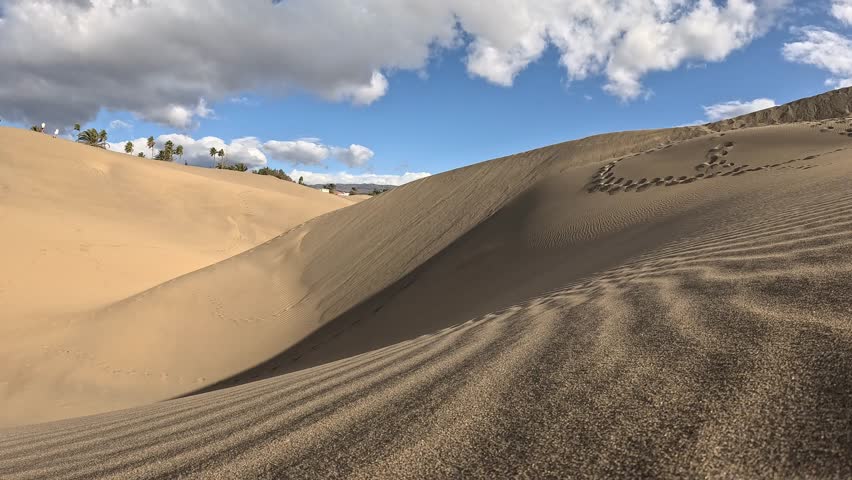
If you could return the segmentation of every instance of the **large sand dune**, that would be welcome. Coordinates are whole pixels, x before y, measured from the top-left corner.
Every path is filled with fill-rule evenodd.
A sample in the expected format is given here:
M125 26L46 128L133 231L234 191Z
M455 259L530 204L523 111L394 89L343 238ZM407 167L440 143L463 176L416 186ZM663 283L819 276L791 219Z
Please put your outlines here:
M270 177L157 162L109 152L30 131L0 127L0 313L0 403L0 424L27 422L29 415L20 409L58 412L32 418L62 417L91 411L92 406L78 412L70 403L62 382L53 383L62 370L51 367L55 361L72 371L90 353L74 349L66 340L77 336L76 327L65 321L69 312L88 312L230 257L262 243L314 217L350 204L343 199ZM48 390L32 390L29 375L46 375ZM220 285L222 294L235 287L227 280ZM67 388L78 388L72 379Z
M714 125L605 135L549 147L437 175L310 221L256 248L121 301L65 317L67 333L54 347L78 353L58 359L22 348L13 369L30 387L19 396L34 408L8 403L27 421L64 416L54 402L73 402L78 412L135 407L99 415L0 431L0 475L12 478L173 477L190 474L207 478L360 478L616 476L845 477L852 475L852 123L852 90L846 89ZM133 407L197 391L205 393ZM38 399L33 392L48 392L56 396Z

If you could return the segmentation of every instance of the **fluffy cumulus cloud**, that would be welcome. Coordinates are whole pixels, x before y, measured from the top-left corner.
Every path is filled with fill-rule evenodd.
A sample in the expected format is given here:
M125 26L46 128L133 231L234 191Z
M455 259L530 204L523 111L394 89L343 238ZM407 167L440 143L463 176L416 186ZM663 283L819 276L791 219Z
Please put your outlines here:
M196 126L199 118L208 118L214 113L213 110L208 108L205 98L199 98L195 106L188 106L177 104L170 104L163 106L154 106L146 108L140 112L142 117L148 120L168 125L185 130Z
M293 179L304 178L304 183L312 185L316 185L332 183L339 184L367 184L390 185L401 185L416 180L430 176L430 173L422 172L413 173L409 172L399 175L366 173L360 174L355 174L347 172L327 173L320 173L296 169L294 169L289 174Z
M330 148L319 143L314 139L303 139L292 141L269 141L264 144L265 150L269 152L275 159L296 165L318 165L323 163L330 155Z
M306 90L327 99L367 105L384 96L390 87L387 72L402 70L423 71L444 49L463 48L469 74L498 85L511 86L516 76L551 47L556 48L569 81L602 74L607 92L627 100L645 94L641 79L649 71L674 69L686 62L717 62L766 31L790 0L494 0L484 9L480 0L287 0L244 0L237 7L229 0L1 0L3 16L0 20L0 112L9 120L25 122L48 121L53 124L86 123L102 108L132 112L141 118L188 130L213 113L206 103L224 101L244 92L275 94Z
M839 20L844 23L848 25L852 25L852 0L833 0L831 11L832 15Z
M749 101L730 101L703 107L707 120L711 122L731 118L769 108L773 107L777 105L774 100L766 98L759 98Z
M785 44L783 48L783 54L786 60L793 62L811 65L829 72L831 76L826 81L826 85L836 88L852 86L852 39L843 35L819 27L810 27L799 30L800 37L797 41Z
M364 146L356 144L353 144L348 147L333 147L331 150L333 155L338 161L351 167L360 167L365 165L374 156L374 152L370 149Z
M172 141L175 146L182 145L184 149L184 157L178 161L186 161L189 165L212 166L219 160L208 155L211 148L226 151L226 161L233 164L243 163L252 168L265 166L270 158L293 165L316 166L324 164L328 159L333 158L350 167L363 167L374 156L374 152L365 146L354 144L347 147L328 146L321 143L320 139L308 138L289 141L273 140L262 142L254 136L235 139L230 142L211 136L195 139L188 135L179 133L161 135L155 138L155 147L153 152L147 146L147 138L141 138L110 143L110 147L113 151L124 152L126 141L131 141L134 146L133 155L143 152L149 158L156 154L167 141Z
M353 144L348 147L327 146L321 143L320 139L314 138L306 138L293 141L269 141L263 144L263 148L274 159L295 165L320 165L328 159L333 158L350 167L362 167L374 157L374 151L362 145Z
M133 156L143 151L149 159L164 146L167 141L172 141L175 146L182 145L184 149L184 154L182 158L175 161L184 161L190 165L211 167L218 161L218 157L214 159L209 153L212 147L226 152L226 161L232 164L243 163L252 168L265 166L267 162L267 157L261 149L261 143L257 138L251 137L240 138L227 142L220 138L210 136L196 139L184 134L174 133L161 135L155 138L155 146L153 151L147 147L147 138L139 138L128 141L133 143ZM111 150L124 153L127 140L108 144Z

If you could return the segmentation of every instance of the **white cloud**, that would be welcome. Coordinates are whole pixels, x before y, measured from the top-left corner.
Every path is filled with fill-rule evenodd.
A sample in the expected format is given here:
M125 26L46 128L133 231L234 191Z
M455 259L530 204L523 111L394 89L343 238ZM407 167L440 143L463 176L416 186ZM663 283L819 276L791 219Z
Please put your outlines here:
M195 106L187 106L175 104L170 104L163 107L158 107L148 108L139 113L144 119L168 125L176 128L185 130L196 127L198 118L208 118L215 112L208 108L205 100L201 97Z
M744 46L761 33L758 7L756 3L740 0L729 0L724 8L709 0L696 1L695 7L678 18L670 20L663 18L639 14L634 27L626 30L622 40L616 44L606 66L608 81L604 88L607 92L626 99L636 98L644 92L639 79L650 70L672 70L688 60L715 62L723 60L729 53ZM683 8L683 2L660 2L674 9Z
M407 172L401 175L367 173L359 174L355 174L343 171L335 173L320 173L295 169L289 173L291 178L296 179L303 177L306 184L316 185L329 183L344 184L367 184L390 185L401 185L416 180L430 176L430 173L422 172L415 173Z
M844 23L848 25L852 25L852 0L833 0L831 11L832 15L839 20Z
M329 157L330 153L329 147L318 143L318 139L302 139L293 141L268 141L262 146L274 159L297 165L301 164L306 165L317 165L322 163Z
M834 89L844 88L848 87L852 87L852 78L832 78L826 80L826 85Z
M799 41L784 44L782 52L787 61L811 65L829 72L833 76L826 80L826 84L835 88L841 88L845 86L852 86L852 38L817 27L808 27L800 30L800 37Z
M288 141L271 140L264 142L255 137L246 137L234 139L229 142L217 137L210 136L197 139L181 133L159 135L155 140L156 145L153 152L147 146L147 138L130 139L134 145L134 155L144 152L148 158L154 157L167 141L171 140L175 146L182 145L185 153L182 160L191 165L212 166L218 161L218 157L214 159L209 154L210 148L226 150L226 161L232 164L243 163L252 168L266 166L269 158L296 165L319 166L332 155L344 164L354 167L363 166L374 156L374 152L365 146L354 144L349 147L336 147L323 145L318 138L305 138ZM128 139L109 144L113 151L124 152L124 146Z
M332 147L331 151L333 156L339 161L351 167L359 167L365 165L368 161L374 157L374 152L370 149L364 146L356 144L353 144L346 148L340 147Z
M380 72L374 71L368 84L364 85L355 83L351 84L345 84L335 88L328 96L335 100L350 101L357 105L369 105L386 94L388 87L388 82L386 77Z
M687 62L716 62L764 33L789 0L496 0L483 9L481 0L291 0L285 1L245 0L236 7L230 0L113 0L61 1L1 0L4 14L0 27L0 109L8 120L25 123L45 121L58 125L88 122L103 108L132 112L145 119L187 129L213 114L203 101L217 102L246 93L285 94L303 89L325 98L367 105L384 96L390 87L386 73L401 70L422 72L442 49L464 45L469 74L506 87L549 47L555 47L569 80L604 74L606 91L628 100L646 94L640 79L651 70L671 70ZM22 49L20 45L31 45L35 37L39 48Z
M176 146L181 145L185 148L182 160L178 158L174 161L185 161L188 165L213 166L218 160L218 156L215 160L209 155L210 147L226 151L226 159L229 164L243 163L252 168L265 166L267 162L267 157L260 148L261 144L259 140L253 137L248 137L235 139L228 143L222 139L210 136L197 139L178 133L161 135L155 139L156 145L153 154L159 151L167 141L171 140ZM147 138L142 138L131 140L134 146L133 156L143 151L148 158L152 158L152 151L147 148ZM110 144L111 151L124 152L124 146L127 140Z
M119 119L118 119L111 121L109 124L109 128L112 130L129 129L133 127L133 125L127 122L123 121Z
M329 146L322 144L319 138L303 138L298 140L286 141L269 141L263 144L263 149L274 159L295 165L319 165L329 158L333 157L345 165L352 167L362 167L375 156L374 151L362 145L353 144L348 147Z
M708 121L711 122L731 118L769 108L773 107L777 105L774 100L766 98L759 98L749 101L742 101L738 100L725 102L708 106L703 106L704 111Z

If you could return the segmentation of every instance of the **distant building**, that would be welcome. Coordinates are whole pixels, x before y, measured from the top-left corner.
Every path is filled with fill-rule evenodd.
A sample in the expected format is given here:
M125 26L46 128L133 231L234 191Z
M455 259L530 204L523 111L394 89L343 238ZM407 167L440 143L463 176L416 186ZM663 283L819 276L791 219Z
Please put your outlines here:
M340 196L346 197L350 196L350 193L348 192L336 192L337 195Z
M325 188L323 188L321 189L322 193L330 193L330 190Z

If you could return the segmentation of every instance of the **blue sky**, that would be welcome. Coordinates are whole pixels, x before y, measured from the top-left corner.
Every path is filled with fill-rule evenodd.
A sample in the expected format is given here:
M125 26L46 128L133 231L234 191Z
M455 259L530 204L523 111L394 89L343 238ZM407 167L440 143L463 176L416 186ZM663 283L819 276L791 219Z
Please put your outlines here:
M342 98L295 83L282 90L263 87L219 89L217 101L199 94L208 103L200 109L189 104L188 121L178 129L173 118L142 107L123 110L105 102L84 126L109 130L111 141L120 142L150 136L181 135L177 138L216 137L228 146L233 139L252 137L256 143L234 149L234 157L256 146L270 166L292 172L311 172L309 180L376 179L365 175L374 174L396 184L404 173L436 173L497 157L594 134L621 130L666 127L711 120L703 108L728 102L743 102L730 110L733 114L748 111L754 99L768 99L780 104L845 84L852 75L852 53L844 51L852 31L843 11L846 0L830 0L798 3L778 1L773 22L721 54L710 51L679 59L673 69L652 67L636 75L641 84L641 92L633 95L603 90L615 75L601 71L571 80L559 57L567 50L549 42L542 52L516 72L510 86L502 85L499 71L471 71L472 44L478 40L465 34L443 47L434 47L418 68L386 66L381 71L387 83L382 94L360 102L357 94L343 94ZM300 139L319 148L321 160L300 163L301 156L289 157L291 143ZM288 144L280 150L264 143L272 140ZM28 117L10 120L13 125L24 126ZM51 125L67 128L60 119ZM809 37L803 28L809 26L814 34ZM350 150L350 145L367 147L361 150ZM5 106L0 95L0 118ZM724 8L726 2L715 2L716 8ZM0 21L0 41L4 26Z

